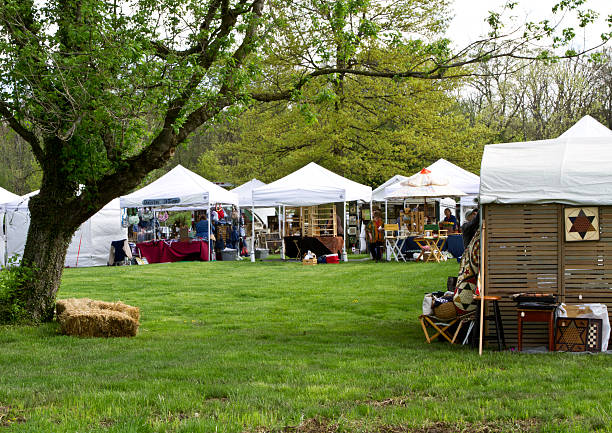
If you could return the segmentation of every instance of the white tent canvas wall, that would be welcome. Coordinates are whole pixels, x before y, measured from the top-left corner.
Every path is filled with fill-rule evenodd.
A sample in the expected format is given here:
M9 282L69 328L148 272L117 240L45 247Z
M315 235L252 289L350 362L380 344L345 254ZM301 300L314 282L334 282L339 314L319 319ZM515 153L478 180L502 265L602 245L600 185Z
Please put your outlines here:
M4 225L5 203L20 199L19 196L1 187L0 188L0 266L5 263L6 255L6 239L5 234Z
M108 260L111 241L127 239L127 229L121 226L121 210L119 206L119 199L114 199L79 227L75 233L68 248L66 258L64 263L66 267L79 267L102 266L106 265ZM7 258L16 255L23 256L30 220L30 215L28 207L29 197L34 194L30 194L6 205L6 214Z
M1 187L0 188L0 211L2 211L3 207L4 204L10 202L17 200L21 197L20 196L9 191Z

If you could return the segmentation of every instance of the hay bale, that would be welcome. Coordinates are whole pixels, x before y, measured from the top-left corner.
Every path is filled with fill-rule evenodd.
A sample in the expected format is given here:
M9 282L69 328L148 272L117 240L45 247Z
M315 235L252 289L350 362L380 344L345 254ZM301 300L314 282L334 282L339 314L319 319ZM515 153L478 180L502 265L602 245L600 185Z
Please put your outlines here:
M109 310L119 312L126 314L133 319L138 322L139 320L139 308L125 304L120 301L115 302L91 301L90 305L89 303L90 308L97 308L103 310Z
M86 298L74 299L57 300L56 310L61 332L67 335L71 335L87 337L112 337L133 336L137 334L139 323L139 308L127 305L121 302L109 302L97 301Z

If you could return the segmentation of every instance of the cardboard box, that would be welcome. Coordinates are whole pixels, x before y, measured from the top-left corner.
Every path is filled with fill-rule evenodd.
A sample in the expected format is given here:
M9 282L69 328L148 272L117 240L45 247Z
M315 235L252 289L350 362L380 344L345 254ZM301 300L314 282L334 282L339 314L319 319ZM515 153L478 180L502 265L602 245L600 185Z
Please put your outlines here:
M567 317L570 318L576 318L584 314L588 314L592 312L590 308L590 307L580 304L568 304L564 307L567 313Z

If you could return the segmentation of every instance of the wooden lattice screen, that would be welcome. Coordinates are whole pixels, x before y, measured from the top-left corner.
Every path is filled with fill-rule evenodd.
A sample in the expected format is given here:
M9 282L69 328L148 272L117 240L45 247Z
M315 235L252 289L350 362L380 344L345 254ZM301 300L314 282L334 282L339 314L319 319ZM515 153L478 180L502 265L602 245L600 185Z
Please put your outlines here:
M608 307L608 313L612 314L612 207L599 207L600 231L600 241L568 242L564 243L562 252L563 260L563 284L566 303L605 303Z
M334 203L316 206L302 207L301 212L301 219L302 235L311 237L326 236L337 236L337 230L336 211Z
M485 287L488 295L502 296L501 308L504 327L508 345L516 346L517 328L516 305L508 298L509 294L525 291L549 292L558 294L561 301L569 303L605 303L608 307L608 313L612 315L612 207L599 207L600 229L600 241L565 242L563 215L563 205L549 204L545 205L488 205L484 207L485 229ZM524 339L525 345L546 345L545 326L537 324L526 324Z

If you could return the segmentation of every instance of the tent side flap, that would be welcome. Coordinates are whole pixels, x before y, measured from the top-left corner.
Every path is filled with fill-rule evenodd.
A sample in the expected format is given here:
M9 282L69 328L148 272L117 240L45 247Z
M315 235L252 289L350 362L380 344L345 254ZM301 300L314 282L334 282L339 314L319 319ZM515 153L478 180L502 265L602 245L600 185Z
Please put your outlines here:
M264 187L253 190L253 202L255 206L259 206L260 202L264 206L268 205L272 203L279 205L296 206L310 206L328 203L341 202L345 201L345 191L342 189L321 187L299 188L279 188L273 189Z

